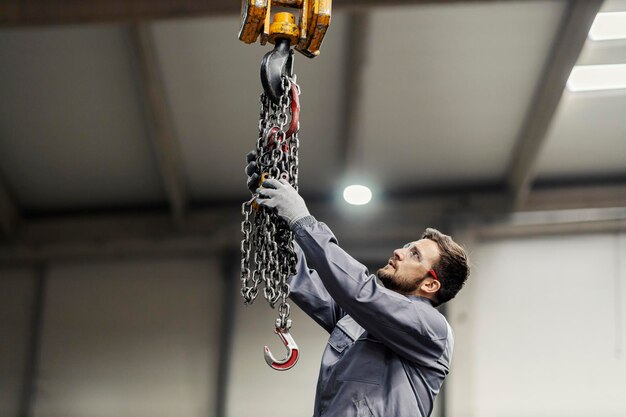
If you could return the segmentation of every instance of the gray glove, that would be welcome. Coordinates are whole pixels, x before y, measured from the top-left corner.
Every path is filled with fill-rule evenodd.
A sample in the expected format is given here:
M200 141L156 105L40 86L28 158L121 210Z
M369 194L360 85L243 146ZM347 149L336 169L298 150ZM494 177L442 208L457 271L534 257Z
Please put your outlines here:
M257 152L253 150L248 153L246 157L247 165L245 169L246 175L248 176L247 181L247 186L251 193L254 194L259 185L259 168L257 162Z
M288 222L291 228L295 222L310 215L310 214L303 199L293 187L285 180L268 179L263 182L262 186L255 191L260 195L255 201L260 205L276 209L278 215Z

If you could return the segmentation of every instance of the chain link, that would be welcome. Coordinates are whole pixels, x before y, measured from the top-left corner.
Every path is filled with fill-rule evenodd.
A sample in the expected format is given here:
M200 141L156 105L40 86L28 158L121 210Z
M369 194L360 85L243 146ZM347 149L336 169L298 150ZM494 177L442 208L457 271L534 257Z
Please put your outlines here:
M245 304L252 304L257 297L259 284L263 282L263 294L270 306L274 309L278 302L277 328L288 329L291 323L289 319L290 307L287 301L290 291L287 281L288 277L295 274L297 258L293 246L293 235L287 223L267 208L256 205L255 196L242 204L242 213L244 218L241 228L243 235L241 246L241 277L242 287L241 292ZM262 181L268 178L285 179L297 190L298 186L298 158L299 140L298 136L299 124L298 120L294 121L291 109L292 101L298 98L291 95L300 95L300 87L295 83L295 74L292 79L284 75L282 80L284 92L277 104L272 102L263 92L260 97L260 116L258 126L259 134L256 142L257 162ZM295 122L296 128L287 138L287 126Z

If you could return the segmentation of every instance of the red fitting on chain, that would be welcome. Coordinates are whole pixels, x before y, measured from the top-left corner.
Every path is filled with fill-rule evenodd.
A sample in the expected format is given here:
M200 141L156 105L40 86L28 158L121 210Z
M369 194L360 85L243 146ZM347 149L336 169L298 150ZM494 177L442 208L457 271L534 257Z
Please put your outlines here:
M286 138L289 138L293 136L293 134L297 132L299 128L299 119L300 105L299 100L298 85L292 81L291 84L291 113L292 113L290 126L286 134Z
M300 107L298 89L298 85L291 81L291 103L290 107L291 113L291 120L289 128L285 134L283 144L282 142L281 150L286 153L290 150L287 142L299 129L299 117ZM281 130L275 125L267 132L268 142L268 149L272 150L276 143L276 136Z

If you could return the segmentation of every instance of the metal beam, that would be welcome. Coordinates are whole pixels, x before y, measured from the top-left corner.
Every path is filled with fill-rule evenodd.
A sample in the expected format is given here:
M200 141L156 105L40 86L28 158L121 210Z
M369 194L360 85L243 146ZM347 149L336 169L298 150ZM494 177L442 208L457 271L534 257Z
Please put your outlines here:
M603 0L572 0L569 4L554 41L547 61L527 112L524 124L520 132L511 162L508 177L508 184L511 196L511 205L516 208L523 205L530 192L535 175L535 167L546 138L549 125L552 121L570 73L578 58L594 19L602 4Z
M345 45L348 45L345 52L344 78L343 82L344 90L342 95L344 99L341 120L342 124L339 136L339 154L348 175L356 174L356 170L363 167L358 165L362 162L362 157L359 138L357 130L360 113L361 94L364 90L363 85L364 70L367 58L368 42L369 12L359 11L348 14L347 33Z
M203 17L219 15L235 15L240 13L240 1L208 0L105 0L58 0L54 1L44 0L2 0L0 4L0 26L20 26L43 25L78 24L111 22L126 23L135 21L187 17ZM379 6L456 3L483 3L487 0L333 0L333 9L360 9ZM502 2L514 0L490 0ZM536 0L521 0L525 1L538 1Z
M30 417L34 415L37 390L36 391L41 351L43 326L45 303L46 285L47 269L45 265L37 265L33 296L32 311L30 326L30 341L28 350L26 355L26 360L18 413L19 417Z
M535 187L529 195L525 205L522 208L522 210L545 211L546 210L562 210L584 208L597 208L626 207L626 185L614 184L601 184L595 185L591 184L583 186L575 186L575 185L555 187Z
M380 249L412 238L427 226L452 229L459 233L464 230L469 230L481 237L542 233L564 233L623 230L625 220L621 218L621 212L596 211L595 218L580 210L602 207L606 210L626 207L626 183L598 189L592 186L572 188L546 188L533 192L523 212L541 212L547 218L539 222L525 214L526 223L520 223L520 218L512 217L505 203L507 196L506 192L460 193L420 199L406 198L386 201L384 206L349 209L326 202L309 202L310 211L319 219L329 224L344 246L357 256L374 259ZM38 262L140 257L179 256L208 256L224 250L238 248L241 240L241 216L238 202L226 207L191 211L183 228L175 228L168 212L159 212L43 219L24 221L15 240L10 243L0 244L0 265L27 265ZM576 211L577 219L571 216L564 220L565 214L559 215L564 209Z
M188 200L185 181L185 173L180 152L180 146L175 131L172 114L168 103L154 44L152 32L147 24L132 24L130 31L131 43L140 81L148 128L148 135L154 152L174 223L179 226L183 224Z
M240 251L226 251L220 255L221 265L221 272L223 280L221 303L221 313L219 345L218 371L216 375L215 417L227 417L227 412L228 392L232 355L232 350L234 335L234 327L233 323L236 323L236 309L232 306L237 302L238 292L236 289L240 283L238 278L240 262ZM214 279L214 277L208 277L208 279Z
M4 236L9 237L13 236L15 234L20 217L19 211L15 202L1 177L0 178L0 237Z
M589 209L541 212L532 212L516 213L497 221L479 223L469 229L475 239L480 240L504 238L513 238L570 234L599 233L613 233L626 231L626 208L620 208Z
M237 245L240 238L240 214L238 205L233 205L232 209L218 209L200 210L188 213L187 220L183 227L177 227L172 223L170 213L165 211L124 214L111 214L59 217L47 219L33 219L23 222L15 239L0 245L0 264L9 265L25 265L52 260L59 261L66 261L174 256L201 256L205 257L225 248L231 248Z

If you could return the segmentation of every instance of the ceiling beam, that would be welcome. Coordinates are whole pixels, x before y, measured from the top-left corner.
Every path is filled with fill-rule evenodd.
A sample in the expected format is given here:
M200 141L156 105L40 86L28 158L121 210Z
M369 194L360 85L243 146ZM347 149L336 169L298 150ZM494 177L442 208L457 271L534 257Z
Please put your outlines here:
M358 132L358 124L360 113L361 96L364 89L364 71L366 66L368 42L369 13L365 11L358 11L348 14L345 45L349 46L344 54L345 59L343 83L344 90L342 96L344 97L339 138L339 154L348 176L356 174L358 169L362 169L362 143L359 139Z
M156 158L160 174L171 212L172 219L176 225L181 226L184 221L188 198L185 179L185 172L180 152L180 146L174 127L173 119L166 95L159 64L157 59L153 36L149 26L144 23L131 25L130 32L131 42L138 75L142 89L142 95L148 128L147 130L153 152Z
M20 215L18 207L5 184L4 180L0 177L0 236L4 236L9 237L15 234L17 229L17 226L20 220Z
M569 3L551 49L527 112L524 123L520 131L511 161L509 165L510 169L507 181L511 197L511 205L516 208L522 207L529 194L536 174L536 165L547 136L547 131L553 119L571 71L577 60L584 45L587 35L595 17L602 4L603 0L573 0Z
M550 188L534 191L523 210L526 214L511 214L503 203L507 197L506 192L460 193L427 198L409 198L392 200L379 207L350 208L322 202L309 202L311 213L331 227L343 246L356 256L373 257L379 250L412 238L427 226L451 228L457 232L465 230L479 238L550 233L602 232L623 230L626 223L626 183L598 188L592 185L574 188ZM114 258L174 256L178 255L207 257L224 250L238 248L241 240L241 217L239 203L227 207L191 210L182 228L174 227L168 212L74 216L65 218L33 219L23 222L15 239L0 244L0 265L7 265Z
M539 212L524 212L512 214L496 221L481 222L469 228L469 232L474 239L483 240L488 239L527 237L553 235L591 233L610 233L626 231L626 207L618 207L616 208L602 208Z
M236 319L237 310L231 307L240 301L239 296L240 292L236 289L241 286L240 277L240 257L241 255L239 251L231 251L219 254L220 269L223 281L221 291L221 301L220 327L218 341L218 361L217 372L215 372L215 400L214 417L223 417L227 416L227 404L229 399L228 395L229 391L231 376L231 365L233 364L234 350L235 327L233 325ZM207 311L207 314L212 314L212 311Z
M43 324L45 319L47 286L49 273L46 265L37 265L35 269L35 274L32 304L31 309L29 341L24 355L25 363L23 368L22 387L22 391L20 396L18 416L30 417L35 415L35 408L37 404L37 390L39 379L41 372L40 365L43 342Z
M135 21L187 17L202 17L220 15L235 15L240 13L240 1L206 0L69 0L2 0L0 4L0 26L20 26L43 25L78 24L111 22L126 23ZM380 6L454 3L470 3L483 2L487 0L333 0L333 6L335 10L348 8L359 9ZM490 0L501 2L514 0ZM536 0L521 0L525 1L538 1Z

